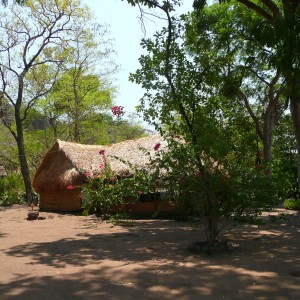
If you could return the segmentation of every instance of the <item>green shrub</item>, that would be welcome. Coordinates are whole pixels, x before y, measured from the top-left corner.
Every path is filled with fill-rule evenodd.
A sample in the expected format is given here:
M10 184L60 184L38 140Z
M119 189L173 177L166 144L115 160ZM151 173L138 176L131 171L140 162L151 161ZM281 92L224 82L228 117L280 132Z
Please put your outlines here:
M69 185L66 189L80 188L82 196L82 203L85 215L93 213L105 219L109 219L118 218L120 213L119 209L124 205L130 206L139 199L140 195L149 192L148 183L148 175L145 171L136 169L134 175L125 174L122 176L114 173L107 162L107 158L103 149L99 152L102 157L104 163L100 163L100 170L94 172L83 170L82 171L87 177L87 184L80 187ZM127 165L133 169L136 167L126 162L117 157L113 157L118 160Z
M300 199L286 199L284 202L284 208L289 209L296 210L300 210Z
M0 179L0 205L7 206L13 204L21 204L25 202L25 196L24 198L25 193L23 181L21 175L14 173L13 173L8 176Z

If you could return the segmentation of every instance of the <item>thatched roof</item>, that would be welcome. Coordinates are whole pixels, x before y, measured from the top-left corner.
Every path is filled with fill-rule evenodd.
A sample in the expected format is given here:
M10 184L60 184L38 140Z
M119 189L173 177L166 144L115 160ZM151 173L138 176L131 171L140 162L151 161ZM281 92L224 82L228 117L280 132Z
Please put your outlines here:
M7 176L7 173L4 167L2 166L0 166L0 177L4 177Z
M152 156L157 153L154 149L155 145L160 144L158 152L167 148L167 142L159 135L154 135L149 137L127 141L106 146L96 145L85 145L57 140L57 141L46 154L34 177L33 186L37 192L55 192L62 189L65 190L68 184L79 185L86 180L86 172L95 173L100 173L106 158L108 164L115 173L119 175L131 174L133 171L130 167L114 157L117 157L134 165L139 168L146 168L149 161L149 157L141 148L145 149ZM98 154L104 150L105 155Z

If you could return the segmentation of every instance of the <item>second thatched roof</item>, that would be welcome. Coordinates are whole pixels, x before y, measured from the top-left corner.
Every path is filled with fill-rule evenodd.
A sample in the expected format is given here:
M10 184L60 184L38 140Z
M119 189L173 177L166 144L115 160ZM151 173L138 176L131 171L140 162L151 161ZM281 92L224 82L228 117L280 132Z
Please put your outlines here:
M107 164L111 167L112 171L121 176L133 173L133 169L128 165L131 164L138 168L146 168L149 161L149 157L152 157L160 151L167 149L167 142L159 135L152 136L118 143L107 146L95 145L85 145L57 140L57 141L46 154L34 177L33 186L37 192L56 192L61 189L65 190L68 184L79 185L86 180L86 173L100 173L106 160ZM129 163L124 164L118 158ZM155 146L159 149L154 150ZM145 152L148 152L148 156Z

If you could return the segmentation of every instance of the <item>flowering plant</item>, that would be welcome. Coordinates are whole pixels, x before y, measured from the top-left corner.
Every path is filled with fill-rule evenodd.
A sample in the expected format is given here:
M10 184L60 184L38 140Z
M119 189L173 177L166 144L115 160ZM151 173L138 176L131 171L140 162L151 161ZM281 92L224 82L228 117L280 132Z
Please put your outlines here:
M122 106L114 106L113 105L112 110L113 115L117 117L118 118L122 117L124 114L124 107Z
M161 144L159 143L157 143L154 147L155 152L156 151L160 148Z
M111 168L104 150L100 150L99 153L102 162L99 163L99 169L96 171L90 171L82 170L82 172L86 177L86 184L80 186L82 197L82 203L85 215L92 213L99 215L104 219L108 219L113 214L119 214L120 210L124 209L124 204L128 208L132 207L134 203L138 200L140 196L149 191L149 174L144 170L140 170L135 166L117 157L109 156L129 166L127 167L132 170L132 173L116 174ZM67 190L71 190L77 188L70 183L66 188Z

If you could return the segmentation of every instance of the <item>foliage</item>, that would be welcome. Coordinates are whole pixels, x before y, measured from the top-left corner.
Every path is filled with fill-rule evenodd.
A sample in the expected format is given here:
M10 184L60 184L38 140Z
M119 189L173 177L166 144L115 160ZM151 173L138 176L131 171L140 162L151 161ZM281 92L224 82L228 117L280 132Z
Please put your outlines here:
M300 83L299 79L300 55L299 39L300 25L299 19L300 5L300 1L286 0L288 1L278 0L270 0L252 1L236 0L244 5L251 11L253 15L259 16L261 20L257 29L258 34L255 39L263 46L274 52L273 58L270 62L271 65L276 67L283 75L286 82L286 97L289 102L290 114L292 120L297 148L298 163L297 167L298 171L297 177L298 181L298 193L300 189L300 108L299 104L300 94Z
M190 25L187 21L189 14L180 20L173 18L169 26L156 33L153 39L144 39L141 44L148 53L140 57L141 68L129 78L144 87L147 91L141 100L140 109L147 121L155 126L157 130L168 135L170 139L169 152L161 162L161 168L169 170L165 180L167 190L172 190L175 197L191 215L201 217L206 226L208 242L213 244L220 230L218 223L221 217L233 218L238 216L259 214L261 210L276 202L276 197L269 163L258 161L255 165L255 158L259 152L256 132L249 112L242 106L238 105L236 98L224 94L223 79L228 78L234 80L239 79L235 72L230 73L233 64L238 68L242 61L242 53L236 54L241 45L241 32L236 33L234 27L226 24L227 19L218 18L216 7L213 13L203 11L202 15L208 23L201 26L195 22ZM234 93L238 87L232 84L228 85L234 88ZM254 51L251 45L248 51ZM234 8L227 10L234 13ZM187 31L191 26L194 30ZM240 26L246 30L247 26ZM244 79L251 85L251 81Z
M24 184L20 175L15 173L12 173L5 177L1 178L0 179L0 205L4 205L5 206L13 204L21 204L25 202L25 195Z
M18 154L28 202L33 202L33 194L30 177L30 172L25 148L24 133L24 123L31 108L35 106L38 100L44 97L51 89L56 77L60 70L64 61L68 58L68 50L67 52L68 41L72 40L72 36L79 33L75 31L76 25L84 18L87 23L89 16L88 10L80 6L80 1L58 0L27 0L23 8L17 5L9 6L6 11L0 13L1 22L0 31L1 36L0 43L0 87L1 91L0 114L1 120L14 138L18 148ZM13 110L13 121L5 113L5 107L2 106L3 99L9 103Z
M132 171L132 175L128 173L124 173L123 175L117 174L111 170L107 157L104 150L100 150L99 153L102 156L104 163L100 165L100 171L92 171L80 170L85 174L87 181L83 186L78 187L70 185L66 188L69 190L80 187L81 191L84 214L94 213L101 216L104 219L108 219L113 215L120 214L123 208L127 208L130 213L130 208L138 199L140 195L150 191L149 178L150 178L146 170L139 170L133 165L114 156L114 158L129 166Z
M43 110L43 114L49 119L53 134L55 139L62 135L62 132L67 132L67 138L79 142L84 136L85 127L94 122L97 117L101 116L106 110L112 106L112 100L113 88L106 85L98 76L90 74L84 74L78 70L70 70L72 71L65 72L58 78L47 98L43 102L41 109ZM94 115L94 119L90 117Z
M273 151L274 155L273 164L273 174L272 176L277 188L279 197L282 200L288 198L297 198L300 196L297 181L297 149L296 142L294 137L293 128L290 115L286 114L281 120L280 124L276 128L274 132L274 140Z
M300 199L288 199L284 200L284 208L294 210L300 210Z

